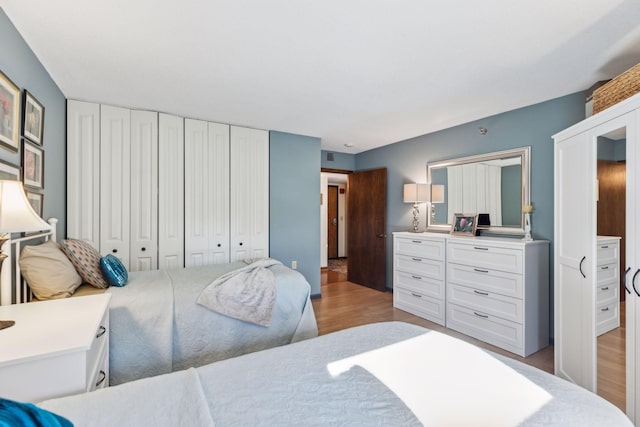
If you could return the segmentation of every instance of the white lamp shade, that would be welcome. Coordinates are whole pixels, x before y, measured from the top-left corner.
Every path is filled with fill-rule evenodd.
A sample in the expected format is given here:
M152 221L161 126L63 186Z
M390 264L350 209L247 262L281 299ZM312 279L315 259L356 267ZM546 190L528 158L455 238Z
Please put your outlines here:
M404 184L403 201L406 203L423 203L428 201L428 184L423 184L412 183L408 184Z
M52 227L46 222L36 213L27 199L21 182L17 181L0 180L0 233L28 232L48 230Z
M433 184L435 185L431 185L431 202L434 203L444 203L444 185L437 185Z

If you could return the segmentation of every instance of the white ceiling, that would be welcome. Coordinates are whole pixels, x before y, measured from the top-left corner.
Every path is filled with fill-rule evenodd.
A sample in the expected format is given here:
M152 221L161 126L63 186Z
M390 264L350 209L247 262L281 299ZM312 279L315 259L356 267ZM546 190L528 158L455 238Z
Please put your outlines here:
M596 81L612 77L640 62L640 0L469 0L447 1L423 0L208 0L0 0L0 4L67 98L166 112L188 117L320 137L323 150L355 153L589 88Z

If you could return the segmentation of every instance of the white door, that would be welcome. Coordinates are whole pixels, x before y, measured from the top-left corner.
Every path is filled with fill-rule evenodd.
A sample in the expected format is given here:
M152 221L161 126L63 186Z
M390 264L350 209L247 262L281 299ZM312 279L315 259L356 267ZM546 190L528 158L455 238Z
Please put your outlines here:
M130 271L143 271L154 270L158 268L158 112L132 110L131 115L131 174L130 221Z
M159 269L165 269L180 268L184 266L184 119L180 117L159 113L158 152L158 258Z
M230 137L229 125L214 123L208 123L209 155L210 163L208 171L209 175L208 188L209 199L209 246L210 258L214 264L221 264L230 262L230 252L229 248L230 242L229 181L229 143Z
M269 136L268 131L231 126L230 172L231 176L230 188L231 192L231 261L269 256Z
M100 250L100 108L99 104L68 100L67 105L67 237L84 240L92 245L96 250Z
M596 278L596 167L595 144L585 132L562 141L555 144L555 316L555 374L595 392L596 386L595 284Z

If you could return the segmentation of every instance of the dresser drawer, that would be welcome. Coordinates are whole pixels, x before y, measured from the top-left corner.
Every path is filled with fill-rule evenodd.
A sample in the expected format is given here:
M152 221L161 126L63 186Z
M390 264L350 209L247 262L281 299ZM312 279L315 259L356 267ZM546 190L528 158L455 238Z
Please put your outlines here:
M423 294L398 287L394 289L393 295L394 299L394 307L408 312L444 326L445 322L445 300L432 298Z
M613 262L615 263L611 263L604 265L600 264L596 267L597 271L597 281L598 285L605 283L611 282L615 282L619 279L618 270L618 266L617 262Z
M444 240L418 238L412 239L414 238L397 237L395 241L395 253L411 256L414 256L436 260L444 261L445 257L445 244Z
M598 284L596 290L596 304L598 305L605 304L618 301L619 297L619 290L617 282L611 282L607 284Z
M99 389L105 388L108 386L109 382L108 357L105 351L97 366L93 376L87 377L90 379L87 385L87 391L93 391Z
M596 327L597 335L600 335L620 326L620 322L619 311L620 307L619 302L615 301L608 304L601 304L596 307Z
M598 265L600 265L612 263L616 263L619 258L619 245L617 241L614 243L605 243L597 242L597 261Z
M518 323L523 323L523 303L522 299L518 299L467 287L450 283L447 289L447 302L455 304L490 315Z
M87 353L86 378L92 379L98 369L98 367L108 350L109 324L109 310L106 310L95 333L90 349Z
M413 291L442 300L445 296L445 281L415 274L399 271L395 272L394 289L398 287Z
M523 252L519 249L496 247L489 245L484 245L480 243L470 244L452 242L447 245L447 256L448 262L453 263L473 266L485 269L496 270L513 273L522 274L523 270Z
M441 261L437 261L416 256L396 255L394 268L398 271L413 273L422 277L428 277L439 280L444 280L445 276L445 263Z
M480 311L462 307L448 302L446 311L447 327L520 355L525 357L523 346L523 326L520 324L489 315Z
M516 298L522 298L523 290L523 280L522 275L514 274L500 271L449 263L447 265L447 284L457 284L484 291L503 295Z

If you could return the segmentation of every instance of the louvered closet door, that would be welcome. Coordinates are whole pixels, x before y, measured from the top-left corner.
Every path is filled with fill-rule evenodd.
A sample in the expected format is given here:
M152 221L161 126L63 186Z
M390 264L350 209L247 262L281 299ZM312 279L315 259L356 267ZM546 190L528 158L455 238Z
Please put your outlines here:
M231 194L231 261L269 256L269 136L267 131L231 126L231 137L230 164L231 180L230 184Z
M101 113L100 186L101 215L100 222L100 252L104 255L111 253L119 258L128 270L130 269L129 257L130 213L130 110L101 105Z
M96 250L100 250L100 119L100 106L96 104L70 100L67 103L67 237L77 239L81 239L91 244Z
M230 259L230 236L229 185L229 125L214 123L208 123L208 132L210 156L209 177L210 214L209 219L209 247L210 257L215 264L228 263Z
M184 122L183 118L160 113L159 118L159 133L158 162L159 166L158 183L158 260L160 270L184 267Z
M131 156L130 241L130 271L154 270L158 268L158 113L154 112L132 110L131 115Z

